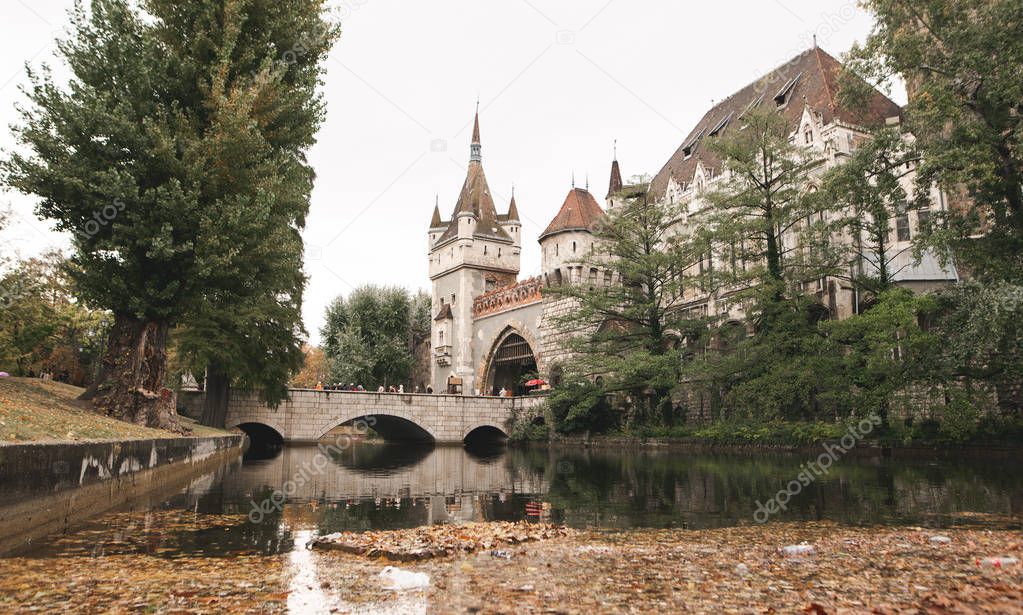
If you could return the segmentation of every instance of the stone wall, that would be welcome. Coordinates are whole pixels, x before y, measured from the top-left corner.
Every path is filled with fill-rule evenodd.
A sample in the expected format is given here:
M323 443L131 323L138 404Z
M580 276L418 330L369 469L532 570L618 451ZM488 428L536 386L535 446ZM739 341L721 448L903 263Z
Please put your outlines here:
M366 392L321 391L300 389L290 391L290 399L273 408L264 404L256 393L248 391L231 391L226 424L228 428L247 423L258 423L273 428L288 442L312 442L320 439L336 426L367 416L395 417L413 423L423 430L435 441L441 443L461 443L469 432L481 427L492 427L509 434L510 422L516 412L532 409L543 402L541 398L504 398L451 395L397 394Z
M243 439L239 434L216 437L174 438L78 443L33 443L0 445L0 554L30 546L37 539L54 532L63 532L97 514L127 503L136 503L153 493L173 493L201 474L215 470L227 461L240 458Z

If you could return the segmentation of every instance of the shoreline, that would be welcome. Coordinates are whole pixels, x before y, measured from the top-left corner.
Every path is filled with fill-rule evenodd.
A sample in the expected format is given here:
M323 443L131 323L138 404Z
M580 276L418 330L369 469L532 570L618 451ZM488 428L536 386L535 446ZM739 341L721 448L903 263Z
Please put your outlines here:
M678 451L696 454L726 454L747 455L770 454L819 454L829 446L833 447L842 445L839 439L820 440L808 443L764 442L724 442L714 439L690 437L678 438L670 437L617 436L597 435L593 436L560 436L546 440L526 439L509 439L508 445L516 448L531 449L580 450ZM996 458L1019 458L1023 453L1023 444L1001 442L952 444L916 443L907 444L871 441L862 441L847 450L843 455L858 458L888 458L919 459L939 457Z

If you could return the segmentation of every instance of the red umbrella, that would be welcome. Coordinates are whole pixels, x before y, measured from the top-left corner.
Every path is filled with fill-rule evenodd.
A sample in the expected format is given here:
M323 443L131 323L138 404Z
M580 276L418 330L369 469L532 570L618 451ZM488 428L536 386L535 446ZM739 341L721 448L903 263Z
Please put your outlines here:
M534 380L527 381L524 385L529 387L536 386L540 386L548 383L542 379L532 379Z

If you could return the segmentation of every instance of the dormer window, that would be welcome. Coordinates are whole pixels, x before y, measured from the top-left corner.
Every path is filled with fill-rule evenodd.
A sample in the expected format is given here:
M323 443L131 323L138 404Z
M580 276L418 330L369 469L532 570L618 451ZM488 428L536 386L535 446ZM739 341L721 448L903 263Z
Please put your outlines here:
M802 73L788 81L775 96L774 99L777 107L784 107L790 99L790 94L801 77Z
M727 127L734 114L735 113L729 113L726 117L721 120L712 130L708 135L712 137L716 136Z
M811 127L806 127L804 131L804 140L805 144L812 144L813 140L813 133Z

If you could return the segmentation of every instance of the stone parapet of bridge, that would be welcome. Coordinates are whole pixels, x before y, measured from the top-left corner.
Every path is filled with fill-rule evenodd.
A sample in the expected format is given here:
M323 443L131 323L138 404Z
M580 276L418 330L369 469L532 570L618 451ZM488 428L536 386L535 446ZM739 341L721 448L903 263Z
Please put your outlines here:
M514 397L510 398L449 395L330 391L324 390L292 389L288 399L275 408L267 406L255 391L233 390L229 397L226 427L230 428L248 424L258 424L273 428L286 442L316 442L337 427L365 417L376 432L388 439L411 439L430 440L440 443L462 443L471 432L480 429L496 430L508 435L514 416L533 411L543 402L543 397ZM192 409L201 404L201 393L194 393L182 401L184 406Z

